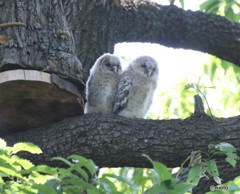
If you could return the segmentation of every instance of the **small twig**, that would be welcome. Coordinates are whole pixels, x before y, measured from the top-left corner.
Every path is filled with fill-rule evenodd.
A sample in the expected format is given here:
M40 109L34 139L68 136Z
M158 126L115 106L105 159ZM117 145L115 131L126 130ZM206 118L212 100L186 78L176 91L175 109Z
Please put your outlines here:
M195 111L194 109L194 114L206 114L204 108L203 102L201 97L199 95L195 95L194 98L194 107Z
M202 91L201 91L199 86L197 83L196 86L199 92L203 97L207 104L210 114L211 117L213 117L213 115L211 111L210 107L206 98Z
M175 0L171 0L170 5L174 5Z

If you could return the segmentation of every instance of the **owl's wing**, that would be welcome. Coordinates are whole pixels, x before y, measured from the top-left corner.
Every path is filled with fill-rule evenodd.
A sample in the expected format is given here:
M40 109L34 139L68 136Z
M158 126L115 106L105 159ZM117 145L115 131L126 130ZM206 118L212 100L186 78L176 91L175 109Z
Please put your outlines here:
M128 102L129 92L132 84L132 80L130 74L129 76L128 72L124 72L121 77L120 80L116 94L115 103L113 109L113 113L115 113L115 114L119 112L126 107L126 106Z

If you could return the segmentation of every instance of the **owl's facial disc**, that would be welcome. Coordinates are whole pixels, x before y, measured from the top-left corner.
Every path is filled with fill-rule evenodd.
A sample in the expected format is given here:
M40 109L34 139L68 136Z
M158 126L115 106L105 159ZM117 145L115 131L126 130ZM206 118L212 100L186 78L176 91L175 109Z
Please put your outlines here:
M153 75L154 69L151 67L152 66L145 63L144 63L140 65L142 66L141 67L144 73L145 74L149 77L151 77Z
M113 64L107 63L104 65L108 68L106 69L110 69L108 70L114 73L118 73L120 70L120 65L118 64Z

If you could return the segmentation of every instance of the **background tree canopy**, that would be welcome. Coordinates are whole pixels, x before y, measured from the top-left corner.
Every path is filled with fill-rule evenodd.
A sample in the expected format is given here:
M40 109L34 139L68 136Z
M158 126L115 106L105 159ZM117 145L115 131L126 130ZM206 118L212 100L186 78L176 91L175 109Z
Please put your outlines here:
M4 137L8 144L13 147L7 149L5 141L1 142L4 158L2 162L5 176L13 179L1 188L11 190L15 176L24 183L15 187L15 191L25 185L25 191L29 191L34 181L34 190L30 192L45 191L54 193L81 191L86 190L90 193L109 193L113 192L126 193L171 193L184 193L194 188L196 193L207 192L210 185L220 184L219 176L225 182L231 180L227 185L240 187L239 178L240 167L235 154L239 153L240 123L240 86L240 57L239 38L240 30L239 19L240 5L239 1L215 0L204 1L197 12L182 9L187 0L169 1L170 6L165 6L147 1L108 0L102 1L97 0L87 1L44 1L44 5L37 1L8 1L0 0L0 12L2 16L0 20L0 33L13 37L14 41L0 47L1 72L15 68L34 69L51 73L56 73L76 85L80 93L84 94L84 82L89 74L89 70L98 56L106 52L113 52L115 44L125 42L142 42L155 43L174 48L191 49L211 54L208 61L202 65L201 71L196 76L197 82L191 83L186 77L171 89L158 92L160 111L149 113L149 119L153 118L158 120L132 119L100 114L82 115L19 133L9 135ZM38 150L39 155L24 153L20 155L36 164L44 164L48 166L33 166L25 161L26 165L20 165L21 159L15 158L15 154L29 145L17 147L15 142L30 141L41 148L42 152ZM119 169L105 169L99 172L99 179L92 180L98 187L88 184L95 172L95 166L92 161L76 156L77 153L93 160L100 167L126 167ZM172 168L180 166L188 156L189 158L181 169L184 169L179 176L172 178L166 167ZM193 97L199 93L205 105L207 114L205 114L200 101ZM8 18L21 23L11 29ZM128 56L121 56L123 61L127 60ZM220 152L220 156L213 158L215 154ZM75 176L76 172L85 180ZM172 5L179 3L182 8ZM206 174L200 181L201 173ZM29 153L37 153L28 148ZM146 153L150 158L141 156ZM0 183L4 183L5 179L0 179ZM55 156L62 156L52 161ZM25 180L26 174L31 179ZM41 177L40 181L33 177ZM70 155L69 161L64 160ZM47 177L39 176L46 173ZM53 169L50 166L59 166ZM233 166L226 164L225 160Z

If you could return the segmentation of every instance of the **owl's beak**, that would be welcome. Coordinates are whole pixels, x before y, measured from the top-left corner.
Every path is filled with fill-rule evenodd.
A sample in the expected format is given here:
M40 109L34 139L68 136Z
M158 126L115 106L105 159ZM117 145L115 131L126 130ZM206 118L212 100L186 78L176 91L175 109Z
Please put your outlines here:
M113 66L113 71L114 73L118 73L119 69L119 67L117 66Z
M147 75L149 76L147 77L151 77L152 75L152 71L149 71Z
M153 75L153 71L151 70L146 70L146 73L148 77L151 77Z

